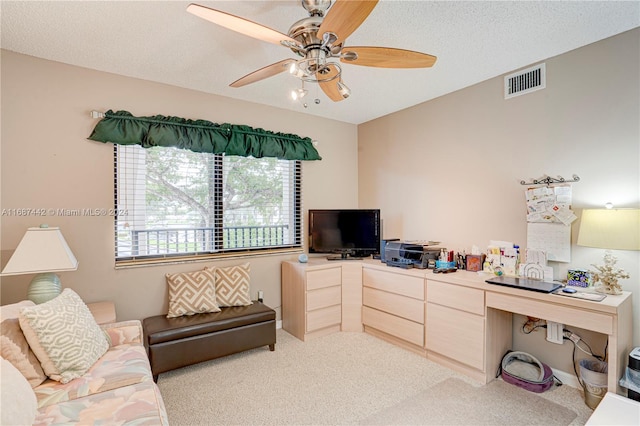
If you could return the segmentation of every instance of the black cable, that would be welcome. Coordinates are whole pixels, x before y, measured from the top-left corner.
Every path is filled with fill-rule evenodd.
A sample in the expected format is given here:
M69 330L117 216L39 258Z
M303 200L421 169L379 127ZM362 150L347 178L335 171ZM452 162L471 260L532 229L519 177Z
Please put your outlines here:
M594 353L592 348L590 346L584 339L580 338L579 337L579 341L582 341L589 351L588 354L589 355L595 358L600 361L605 361L607 356L608 340L607 338L607 341L605 345L604 354L604 356L601 356ZM563 332L566 332L572 334L570 335L574 335L574 334L571 330L567 329L563 329ZM574 346L577 346L577 342L575 342L569 337L562 337L565 339L571 340L574 344Z
M578 372L576 364L577 364L576 355L577 342L576 342L569 337L563 336L563 339L570 340L573 344L572 356L574 372L581 386L585 389L585 386L582 381ZM580 338L589 350L589 355L590 355L600 361L605 362L607 356L608 346L608 338L605 344L604 352L604 356L600 356L593 353L593 351L590 346L587 342ZM572 331L567 329L563 329L563 333L564 332L570 333L570 335L575 335Z
M573 366L574 372L580 384L584 387L580 379L579 374L577 370L576 363L576 346L575 342L574 342L572 358L573 360Z
M522 332L525 334L529 334L536 330L538 328L547 328L546 324L542 324L536 325L528 331L526 331L527 324L530 322L525 322L522 326Z

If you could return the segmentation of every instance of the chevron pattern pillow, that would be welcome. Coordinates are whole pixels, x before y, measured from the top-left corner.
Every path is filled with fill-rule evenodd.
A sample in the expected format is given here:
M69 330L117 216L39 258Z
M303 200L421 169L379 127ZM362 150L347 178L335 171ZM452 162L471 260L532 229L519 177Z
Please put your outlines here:
M21 308L19 315L19 323L26 340L40 362L45 373L49 377L64 384L83 375L109 348L109 342L88 308L81 299L73 290L66 288L59 296L47 302L31 307Z
M185 315L193 315L198 313L217 312L221 312L216 300L215 283L215 275L213 270L204 269L197 271L172 274L166 274L166 280L169 290L169 307L167 318L173 318Z
M237 306L245 306L253 304L250 298L250 263L227 267L221 267L215 268L215 277L216 299L220 307Z

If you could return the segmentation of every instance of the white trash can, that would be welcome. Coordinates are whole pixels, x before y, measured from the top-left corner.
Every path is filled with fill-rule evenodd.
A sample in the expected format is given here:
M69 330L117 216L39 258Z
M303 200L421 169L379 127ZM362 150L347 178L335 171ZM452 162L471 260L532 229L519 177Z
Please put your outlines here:
M608 365L605 361L582 359L579 364L580 366L580 380L584 389L585 395L585 404L594 410L607 392L608 370Z

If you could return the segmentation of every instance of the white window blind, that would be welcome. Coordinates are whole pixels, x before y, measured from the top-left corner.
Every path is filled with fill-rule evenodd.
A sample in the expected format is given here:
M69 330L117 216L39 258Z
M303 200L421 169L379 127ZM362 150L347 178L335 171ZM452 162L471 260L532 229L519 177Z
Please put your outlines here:
M115 206L119 215L115 217L115 257L117 262L167 258L171 260L182 257L216 255L301 247L301 166L299 161L281 160L274 158L255 158L191 152L183 149L160 147L144 149L137 145L115 145Z

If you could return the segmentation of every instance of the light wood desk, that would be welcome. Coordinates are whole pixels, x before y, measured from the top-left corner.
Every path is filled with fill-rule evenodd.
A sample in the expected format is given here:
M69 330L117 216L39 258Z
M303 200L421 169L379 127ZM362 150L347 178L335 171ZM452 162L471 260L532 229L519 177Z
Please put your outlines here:
M302 340L337 331L364 331L417 352L439 363L468 375L484 383L493 380L503 355L512 348L513 336L512 313L530 316L608 335L608 389L624 395L624 391L618 386L618 379L623 375L628 354L632 348L632 315L631 292L625 292L621 295L609 295L601 302L597 302L500 286L486 283L487 275L464 271L446 274L435 274L430 270L408 269L389 267L377 260L328 261L321 259L310 259L309 263L282 262L282 312L284 329Z

